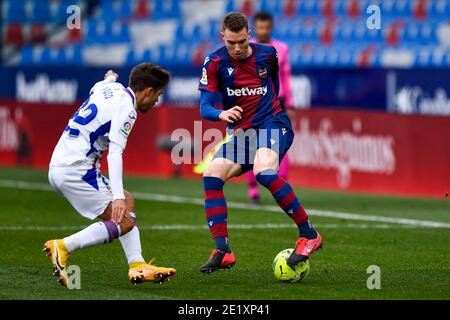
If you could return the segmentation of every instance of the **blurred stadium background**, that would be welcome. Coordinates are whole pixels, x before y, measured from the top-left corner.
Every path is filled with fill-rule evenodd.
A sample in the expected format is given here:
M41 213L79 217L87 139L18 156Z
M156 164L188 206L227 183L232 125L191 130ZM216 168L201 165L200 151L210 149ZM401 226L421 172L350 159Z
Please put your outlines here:
M82 0L0 0L0 252L0 299L328 299L448 299L450 295L450 200L445 199L450 186L450 0L182 0L132 0L128 1ZM200 176L193 172L194 164L173 165L170 154L170 136L175 129L186 129L192 136L186 142L196 151L191 160L200 160L202 151L210 142L202 142L202 130L213 127L224 131L224 124L200 121L197 87L205 55L222 45L219 35L221 18L229 11L240 11L251 17L259 10L267 10L275 16L275 37L289 43L295 111L295 140L290 152L289 178L309 213L313 224L324 236L326 247L311 259L311 271L306 280L297 286L277 282L272 274L271 263L277 252L293 246L297 229L274 204L270 194L262 190L260 207L247 204L247 186L240 183L228 185L226 191L231 213L229 217L231 242L239 261L236 268L207 277L198 271L213 244L205 223ZM131 67L143 61L155 62L170 70L173 79L159 106L147 114L139 116L124 154L125 186L137 199L137 211L145 257L157 257L157 264L175 266L178 271L177 279L167 286L131 286L126 279L127 268L119 243L77 252L70 261L82 267L82 290L64 290L52 277L49 263L41 251L43 242L78 230L90 222L81 218L64 198L52 191L47 180L47 169L52 151L69 118L86 98L91 87L111 68L120 74L119 81L126 85ZM382 273L382 290L368 290L366 269L372 265L380 266ZM376 12L366 12L371 4L380 7L381 29L369 29L367 23ZM80 13L79 28L68 28L76 26L76 13Z
M194 136L194 120L199 120L197 84L205 56L222 44L219 34L221 18L229 11L241 11L250 17L259 10L270 11L275 17L274 37L289 44L293 74L292 85L297 116L294 122L297 134L291 153L291 180L295 185L314 188L388 194L443 197L450 183L450 1L443 0L195 0L91 0L5 0L1 2L0 131L0 161L1 165L46 168L53 148L69 116L85 98L89 89L108 69L113 68L121 75L119 81L126 84L130 67L142 61L152 61L169 69L173 77L162 103L150 116L140 117L125 156L126 173L165 176L179 175L193 177L192 165L174 166L164 145L174 128L187 128L191 133L196 152L202 152L201 136ZM380 29L371 29L366 26L373 12L366 12L370 5L379 5L381 22ZM68 28L74 24L73 14L80 12L80 28ZM204 123L202 128L217 127L223 129L221 125Z

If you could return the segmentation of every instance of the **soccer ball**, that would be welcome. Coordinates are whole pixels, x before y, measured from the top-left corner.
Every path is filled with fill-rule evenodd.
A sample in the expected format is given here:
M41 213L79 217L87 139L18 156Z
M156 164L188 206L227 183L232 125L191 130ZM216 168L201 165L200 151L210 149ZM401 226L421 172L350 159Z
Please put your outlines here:
M297 282L303 280L308 274L310 269L310 265L308 260L307 260L296 265L294 269L287 265L287 260L290 255L295 249L285 249L277 254L274 260L272 265L274 274L277 279L281 281L288 282Z

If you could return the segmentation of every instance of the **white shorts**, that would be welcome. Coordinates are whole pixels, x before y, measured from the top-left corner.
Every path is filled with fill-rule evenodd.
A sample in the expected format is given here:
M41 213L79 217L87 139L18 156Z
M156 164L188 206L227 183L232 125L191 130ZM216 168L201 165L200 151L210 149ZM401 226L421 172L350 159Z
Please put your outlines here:
M112 200L112 194L109 185L108 179L101 175L99 171L94 168L88 169L85 167L74 167L50 167L48 176L50 184L70 202L70 203L82 216L92 220L96 218L104 212L108 205Z

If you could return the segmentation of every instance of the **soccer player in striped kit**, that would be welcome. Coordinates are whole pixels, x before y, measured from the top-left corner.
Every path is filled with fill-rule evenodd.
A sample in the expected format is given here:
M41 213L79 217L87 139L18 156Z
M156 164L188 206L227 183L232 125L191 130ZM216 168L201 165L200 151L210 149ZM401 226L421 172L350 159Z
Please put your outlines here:
M242 13L229 13L224 18L221 35L226 45L210 55L205 59L199 86L201 92L200 111L202 118L213 121L224 121L228 123L228 130L232 135L231 139L222 145L216 153L203 174L206 218L216 245L208 261L199 270L208 273L233 266L237 260L229 245L227 225L228 210L223 191L225 182L234 177L253 170L258 182L270 191L281 208L298 226L299 236L294 250L288 259L288 264L292 266L308 259L312 253L322 246L322 237L312 226L308 220L308 216L289 183L279 176L278 171L280 163L291 145L294 137L291 122L282 108L278 97L279 89L279 68L277 51L273 46L251 43L247 18ZM214 108L215 95L221 91L224 110Z
M273 16L267 12L258 12L253 19L253 31L256 36L249 41L274 46L278 53L279 73L279 93L278 97L282 107L290 119L294 119L295 113L293 109L293 99L291 83L291 67L289 59L289 49L286 43L273 39L271 35L273 30L274 22ZM251 203L259 204L260 194L256 178L252 171L249 171L246 175L248 183L248 197ZM288 180L288 175L289 161L288 154L286 154L280 164L278 172L279 176L285 180Z

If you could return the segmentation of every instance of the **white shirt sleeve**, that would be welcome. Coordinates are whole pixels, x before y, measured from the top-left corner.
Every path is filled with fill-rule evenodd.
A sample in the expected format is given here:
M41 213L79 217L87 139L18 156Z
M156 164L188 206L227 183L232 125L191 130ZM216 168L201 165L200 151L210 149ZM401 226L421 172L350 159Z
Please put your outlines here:
M111 190L113 196L113 200L118 199L125 199L123 188L123 183L122 179L123 173L123 163L122 154L126 146L128 136L132 129L137 117L137 113L128 97L119 100L118 105L113 106L115 110L112 116L109 137L110 142L109 146L108 161L108 167Z
M122 158L123 148L119 145L112 141L109 146L108 159L107 157L108 163L108 168L109 176L111 191L113 195L113 200L120 199L125 199L123 188L123 182L122 178L123 170L123 160Z
M109 135L109 141L114 142L122 147L122 149L125 149L128 137L133 127L137 117L137 113L130 101L128 106L125 102L117 106L112 116L111 125ZM122 98L121 101L125 101Z

